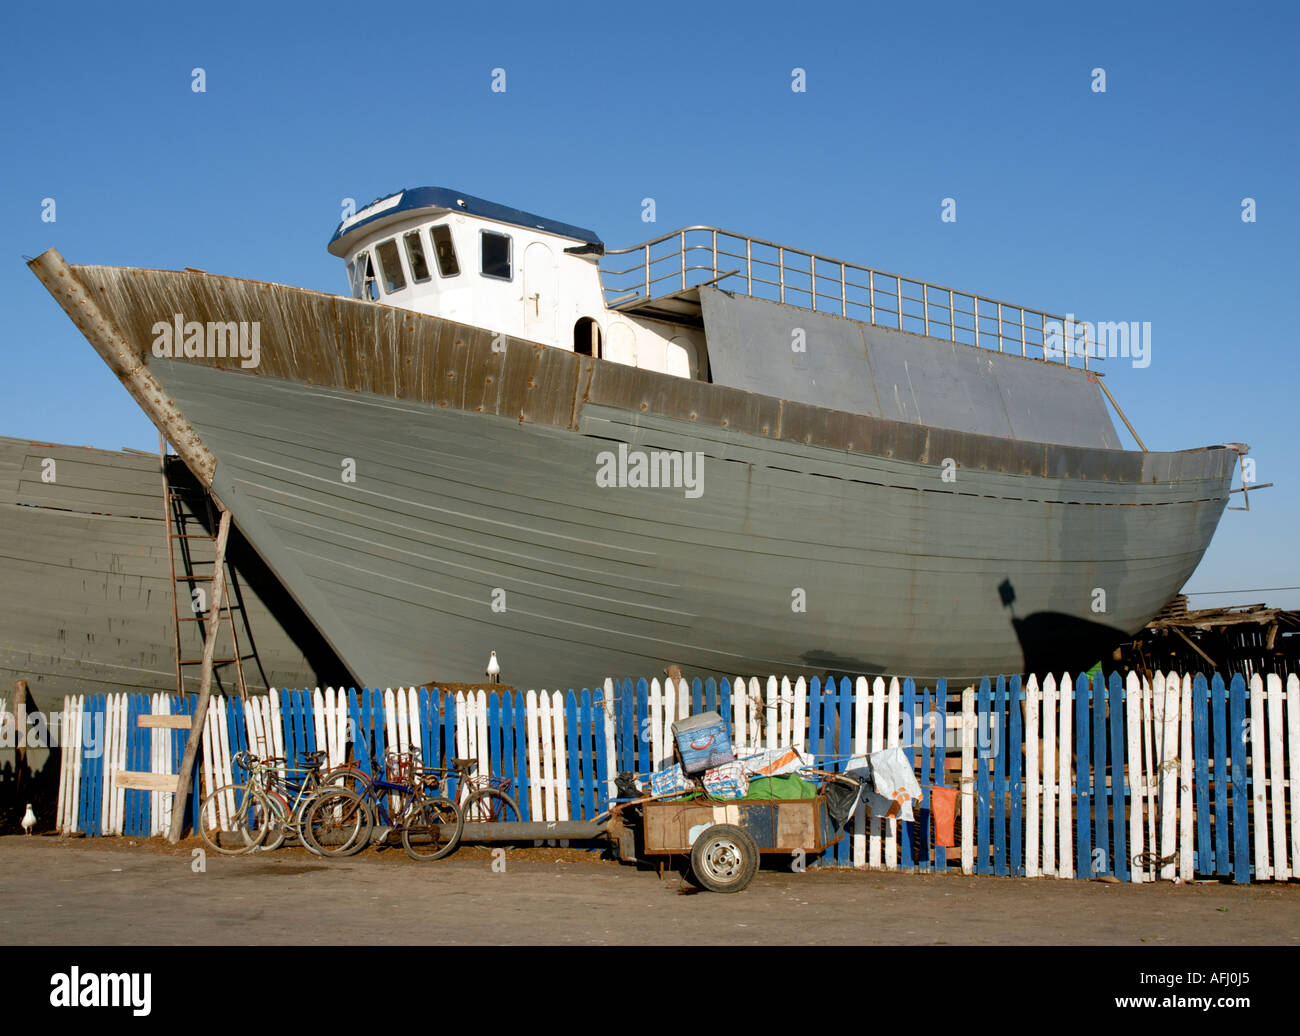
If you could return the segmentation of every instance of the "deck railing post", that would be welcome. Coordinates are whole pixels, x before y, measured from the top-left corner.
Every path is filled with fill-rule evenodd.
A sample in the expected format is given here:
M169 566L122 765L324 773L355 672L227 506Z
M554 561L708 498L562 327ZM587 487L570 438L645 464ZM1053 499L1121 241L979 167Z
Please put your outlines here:
M810 280L812 308L815 313L817 310L817 296L816 273L816 257L810 255Z

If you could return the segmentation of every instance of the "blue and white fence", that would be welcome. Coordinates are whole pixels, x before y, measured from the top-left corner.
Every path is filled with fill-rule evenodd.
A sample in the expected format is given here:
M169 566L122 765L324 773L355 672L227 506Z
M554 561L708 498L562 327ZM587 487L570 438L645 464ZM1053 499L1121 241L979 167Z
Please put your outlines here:
M244 778L230 766L240 748L294 760L311 751L326 750L329 766L352 759L369 772L383 774L386 751L417 749L428 766L457 756L477 758L480 771L510 779L525 819L587 819L607 809L622 770L644 776L672 759L672 720L708 709L722 713L738 746L802 748L826 770L842 771L853 757L900 746L912 761L925 793L912 823L858 813L845 839L822 855L822 864L908 870L1084 878L1108 875L1131 882L1218 876L1241 882L1300 878L1300 678L1158 674L1153 681L1082 676L995 677L961 689L916 686L911 679L682 681L608 680L596 690L445 693L435 689L277 691L245 702L214 697L193 782L199 791ZM192 711L193 701L163 694L67 698L62 725L71 735L60 773L59 830L149 836L165 831L170 795L116 787L111 777L120 770L175 774L185 731L139 728L141 714ZM960 804L956 847L935 846L930 787L956 788Z

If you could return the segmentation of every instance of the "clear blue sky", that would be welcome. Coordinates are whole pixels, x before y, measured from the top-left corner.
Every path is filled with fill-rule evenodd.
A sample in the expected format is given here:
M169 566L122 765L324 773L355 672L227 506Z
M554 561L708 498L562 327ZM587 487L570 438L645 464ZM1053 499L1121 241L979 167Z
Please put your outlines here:
M1152 323L1152 363L1144 370L1110 362L1108 382L1151 449L1177 449L1238 440L1252 444L1262 491L1251 514L1228 512L1190 590L1300 586L1294 522L1300 490L1296 442L1298 247L1300 18L1294 5L969 4L824 5L760 4L91 4L77 0L54 8L11 7L0 44L5 160L0 167L0 298L6 399L0 434L107 447L156 448L154 429L20 259L56 245L70 262L184 268L344 292L343 264L324 251L346 196L361 204L405 186L444 185L594 229L614 248L690 223L708 223L1053 312ZM1300 608L1300 592L1243 595ZM658 224L642 224L640 200L656 198ZM939 220L942 198L957 199L957 223ZM1242 198L1256 199L1257 223L1242 222ZM806 69L807 93L791 91L793 68ZM206 93L191 91L192 68L206 70ZM1242 597L1194 597L1193 607L1241 601ZM42 199L55 199L57 223L42 222ZM489 90L496 67L506 69L506 93ZM1091 90L1093 68L1105 68L1106 93Z

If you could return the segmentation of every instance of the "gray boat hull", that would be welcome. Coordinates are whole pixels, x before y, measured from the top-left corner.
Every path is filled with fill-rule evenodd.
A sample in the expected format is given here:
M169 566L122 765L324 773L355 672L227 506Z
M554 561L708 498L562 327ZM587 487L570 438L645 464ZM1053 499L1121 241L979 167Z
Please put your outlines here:
M691 675L890 673L928 679L1088 665L1157 612L1195 569L1221 516L1237 455L1221 448L1156 454L1029 443L843 413L654 374L511 339L495 350L490 333L386 307L265 284L192 274L76 266L74 278L152 377L160 392L133 391L155 421L186 441L236 523L361 683L376 686L477 679L494 649L509 683L534 687L587 687L608 676L655 674L674 662ZM157 359L149 353L149 327L173 311L195 320L259 320L263 362L252 372L224 359ZM600 485L601 455L620 448L702 454L703 490ZM112 366L122 363L71 301L60 298Z

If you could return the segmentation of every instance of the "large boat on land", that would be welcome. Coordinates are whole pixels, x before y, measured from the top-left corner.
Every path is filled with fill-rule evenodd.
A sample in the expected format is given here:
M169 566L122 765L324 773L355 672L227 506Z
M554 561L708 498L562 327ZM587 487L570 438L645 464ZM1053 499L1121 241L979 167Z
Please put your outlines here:
M675 663L688 675L875 673L954 678L1091 665L1156 614L1195 569L1223 513L1240 445L1162 452L1122 449L1089 350L1052 349L1052 315L708 227L694 227L609 253L593 232L442 188L414 188L385 197L343 220L328 248L347 263L350 297L207 273L69 265L52 249L30 265L360 683L375 686L478 679L492 650L511 684L587 687L610 675L655 674Z

